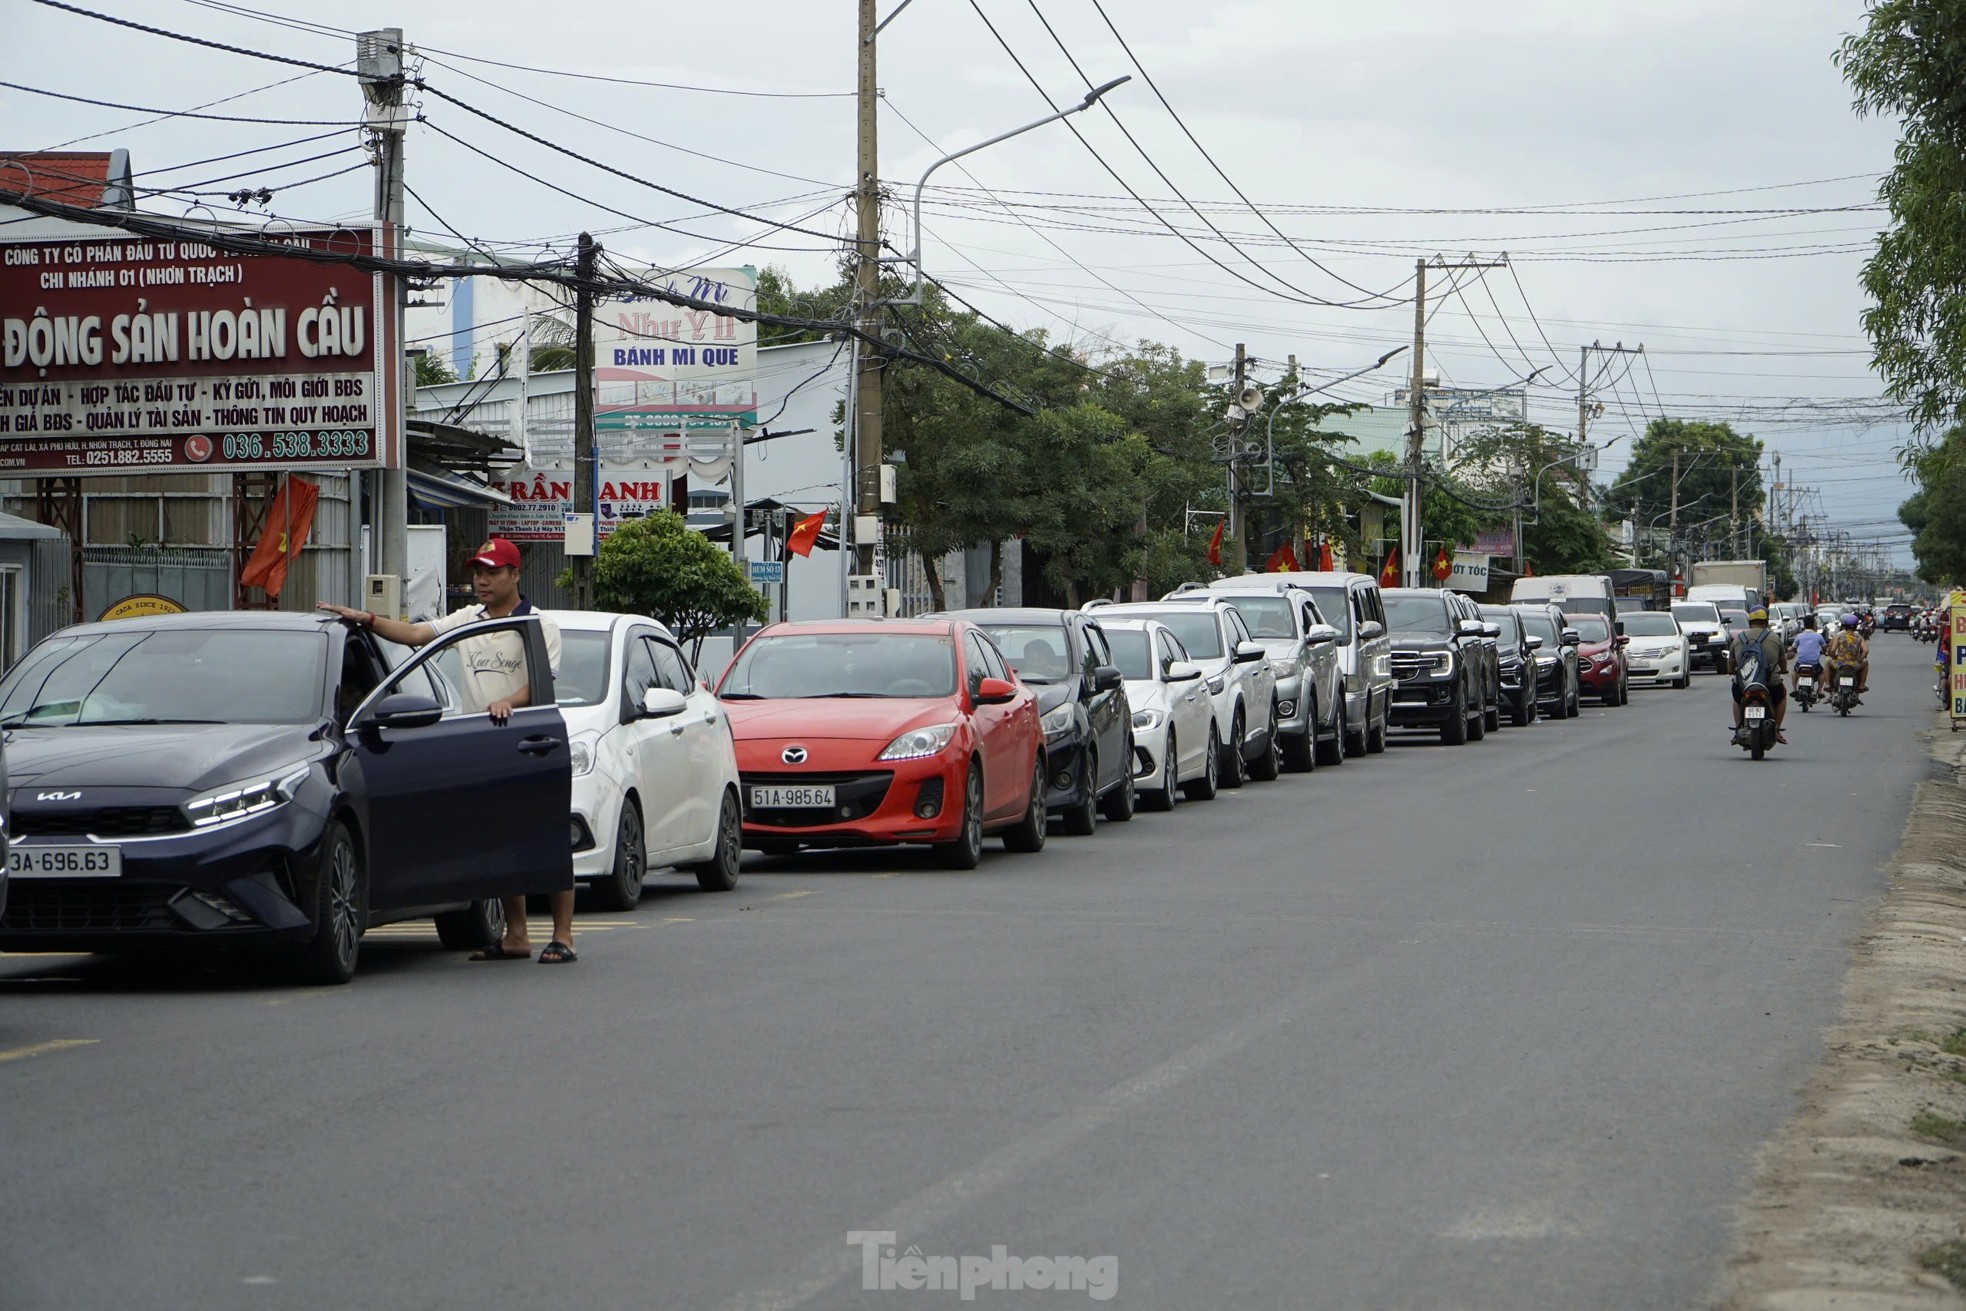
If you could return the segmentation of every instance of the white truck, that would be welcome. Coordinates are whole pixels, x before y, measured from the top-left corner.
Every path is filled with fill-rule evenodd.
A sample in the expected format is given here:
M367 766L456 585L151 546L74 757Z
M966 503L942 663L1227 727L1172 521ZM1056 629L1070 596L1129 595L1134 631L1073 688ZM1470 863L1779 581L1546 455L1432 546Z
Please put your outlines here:
M1762 559L1747 560L1701 561L1692 563L1687 595L1690 599L1698 588L1726 585L1738 586L1748 594L1749 610L1761 604L1767 595L1767 564ZM1713 593L1702 593L1702 599L1713 599Z

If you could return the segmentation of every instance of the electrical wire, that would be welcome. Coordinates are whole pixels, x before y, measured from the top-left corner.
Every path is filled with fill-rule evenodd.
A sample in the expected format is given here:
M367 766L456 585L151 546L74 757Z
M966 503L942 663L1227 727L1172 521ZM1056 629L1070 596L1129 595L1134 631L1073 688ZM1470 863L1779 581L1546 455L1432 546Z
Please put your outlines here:
M169 118L190 118L202 120L265 125L350 128L364 126L360 120L327 120L237 116L189 111L169 111L96 99L0 80L0 87L56 99L130 112L158 115L151 123ZM36 3L53 3L53 0L35 0ZM74 138L69 144L89 138Z
M66 3L62 0L31 0L36 4L90 18L107 23L197 46L312 70L357 77L362 76L358 71L342 66L330 65L223 43L117 17Z

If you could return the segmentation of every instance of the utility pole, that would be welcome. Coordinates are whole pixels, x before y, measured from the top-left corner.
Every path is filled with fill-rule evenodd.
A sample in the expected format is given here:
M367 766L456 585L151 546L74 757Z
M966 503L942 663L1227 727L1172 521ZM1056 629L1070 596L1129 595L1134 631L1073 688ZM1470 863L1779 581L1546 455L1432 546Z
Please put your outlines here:
M405 44L401 28L386 28L357 34L357 71L367 105L365 123L377 151L373 216L384 228L393 254L399 253L404 213L404 146L406 123L403 108ZM401 358L385 362L396 378L396 404L392 407L397 446L395 466L378 470L372 516L376 553L375 572L396 575L401 581L400 595L407 603L408 557L407 431L405 422L407 379ZM402 342L406 286L399 278L394 306L394 341Z
M1407 587L1421 587L1420 560L1422 552L1422 477L1424 453L1426 284L1428 261L1423 258L1416 261L1414 336L1409 404L1409 438L1406 463L1405 505L1401 527L1402 545L1402 584Z
M1241 556L1235 574L1247 572L1249 555L1243 539L1244 525L1242 511L1241 480L1239 472L1240 438L1232 433L1230 440L1231 457L1227 466L1227 497L1226 534ZM1240 405L1240 397L1247 385L1247 357L1244 343L1237 343L1235 349L1232 390L1233 403ZM1246 425L1246 418L1239 423Z
M1730 460L1730 492L1729 537L1728 549L1733 558L1740 558L1738 487L1738 460Z
M1589 353L1593 346L1580 346L1580 364L1578 374L1578 387L1576 441L1580 451L1584 448L1587 442L1588 406L1587 374Z
M577 279L575 310L574 467L573 507L576 516L585 515L593 531L587 553L571 555L575 608L585 610L594 609L593 573L594 551L598 542L598 525L592 520L595 514L596 473L593 348L594 281L599 247L588 232L580 233L576 265Z
M842 489L842 543L852 542L850 574L871 575L880 572L879 467L882 457L883 359L863 340L856 342L850 471L851 484ZM878 333L877 304L879 299L880 209L877 122L878 96L876 46L877 0L858 0L858 89L855 308L862 333ZM859 528L869 521L875 530L863 542Z

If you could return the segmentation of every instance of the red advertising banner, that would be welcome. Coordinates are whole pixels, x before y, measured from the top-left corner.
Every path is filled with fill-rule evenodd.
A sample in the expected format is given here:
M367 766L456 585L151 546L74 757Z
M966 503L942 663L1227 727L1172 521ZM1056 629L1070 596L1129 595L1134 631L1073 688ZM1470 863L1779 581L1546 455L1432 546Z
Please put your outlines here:
M386 363L396 358L393 280L343 264L281 255L240 255L221 251L188 235L180 241L128 236L84 240L0 242L0 476L285 468L349 469L401 463L394 416L400 382ZM357 255L379 253L375 229L343 229L256 233L257 238L279 245Z

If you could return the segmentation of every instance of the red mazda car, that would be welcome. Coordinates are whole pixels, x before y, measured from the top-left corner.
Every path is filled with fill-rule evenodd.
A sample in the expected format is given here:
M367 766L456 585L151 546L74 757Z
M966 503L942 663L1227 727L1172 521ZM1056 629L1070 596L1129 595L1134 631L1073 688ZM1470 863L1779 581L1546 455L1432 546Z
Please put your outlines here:
M1046 839L1045 770L1036 695L1016 678L986 634L968 622L825 621L775 624L760 631L739 652L717 687L733 732L745 808L744 845L775 854L813 847L931 843L945 867L975 868L985 833L1000 832L1009 851L1038 851Z
M1629 699L1629 661L1626 651L1629 639L1615 631L1610 620L1601 615L1580 613L1566 616L1567 624L1579 632L1582 640L1577 650L1580 690L1582 694L1598 696L1606 706L1625 705Z

